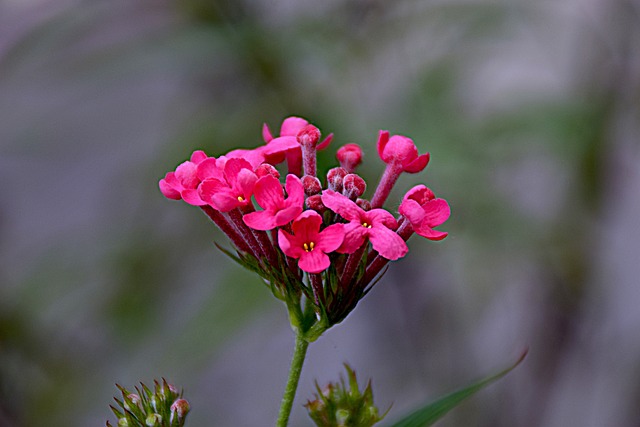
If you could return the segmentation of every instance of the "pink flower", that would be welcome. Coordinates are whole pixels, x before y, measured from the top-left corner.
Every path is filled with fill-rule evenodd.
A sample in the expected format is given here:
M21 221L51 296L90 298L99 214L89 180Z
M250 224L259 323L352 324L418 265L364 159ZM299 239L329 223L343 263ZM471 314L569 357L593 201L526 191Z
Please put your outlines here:
M399 208L399 213L405 217L411 224L416 233L430 240L443 240L449 233L434 230L433 228L442 224L450 217L450 208L445 199L435 198L434 193L424 185L417 185L407 192Z
M185 161L176 168L175 172L168 172L164 178L160 180L159 185L161 191L165 197L176 200L182 199L189 204L197 206L201 206L206 205L206 202L202 201L197 192L197 188L201 181L197 175L197 168L200 163L207 159L207 155L201 150L193 152L189 161Z
M300 214L294 221L292 225L293 235L283 230L278 230L278 243L284 254L292 258L299 259L298 266L303 270L309 273L319 273L330 267L330 260L327 254L336 250L342 243L345 236L342 224L333 224L320 231L323 220L319 214L311 210L307 210Z
M255 212L244 215L243 220L250 227L257 230L269 230L287 224L299 215L303 211L304 195L303 184L299 178L291 174L286 177L286 182L285 186L288 197L285 199L280 181L271 175L267 175L259 179L255 184L254 193L256 201L264 210Z
M254 187L258 178L254 172L250 163L243 159L230 158L226 161L223 171L223 178L206 178L200 185L198 189L200 198L207 203L219 211L224 212L228 212L238 207L250 205Z
M409 138L404 136L396 135L389 137L389 131L380 131L377 145L377 149L380 157L385 163L399 165L401 166L402 172L415 173L422 171L427 165L430 157L429 153L418 156L418 151L413 141Z
M267 144L262 151L268 163L274 164L278 164L287 159L291 169L300 169L302 158L302 152L300 144L297 139L297 134L310 123L303 118L291 116L284 120L281 126L279 137L274 137L266 124L263 125L263 138ZM316 145L316 150L322 150L328 146L334 135L330 133L323 141Z
M384 209L373 209L366 212L353 201L346 197L331 190L324 190L322 197L322 201L326 207L337 213L349 222L345 226L345 240L337 252L346 253L354 253L364 242L367 237L372 244L373 248L383 257L390 260L395 260L404 256L408 251L407 245L401 237L394 231L398 225L394 217Z

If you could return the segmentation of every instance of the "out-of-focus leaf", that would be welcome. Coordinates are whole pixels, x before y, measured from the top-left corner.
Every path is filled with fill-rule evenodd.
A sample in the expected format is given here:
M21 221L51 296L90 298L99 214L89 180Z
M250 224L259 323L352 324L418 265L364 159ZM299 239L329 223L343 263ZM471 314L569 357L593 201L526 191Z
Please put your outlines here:
M526 349L514 364L496 374L489 376L478 381L469 386L454 392L424 406L416 410L404 418L388 427L426 427L432 425L452 409L456 407L466 399L485 387L501 378L510 372L522 362L528 353L528 349Z

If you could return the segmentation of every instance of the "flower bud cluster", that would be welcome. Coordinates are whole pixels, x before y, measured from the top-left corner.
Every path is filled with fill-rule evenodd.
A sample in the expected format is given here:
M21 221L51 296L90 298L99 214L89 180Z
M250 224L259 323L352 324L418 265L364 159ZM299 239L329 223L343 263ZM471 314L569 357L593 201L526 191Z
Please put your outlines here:
M119 408L111 406L112 411L118 419L117 426L122 427L183 427L190 408L189 403L182 397L182 393L162 378L162 382L154 381L155 386L153 390L149 389L145 384L141 383L139 387L135 387L135 392L130 391L119 385L117 386L121 392L121 399L114 398ZM107 420L106 427L113 427Z
M427 187L418 186L406 193L397 217L382 207L401 173L418 173L427 166L430 154L419 155L415 145L410 138L379 131L378 152L386 167L371 199L364 198L368 183L355 172L362 161L362 149L356 144L347 144L338 150L336 157L340 165L319 176L317 171L316 152L327 147L333 138L332 134L322 141L320 130L300 117L289 117L282 123L279 136L274 136L267 124L262 128L265 144L253 149L238 149L217 157L210 157L202 151L195 151L190 158L160 180L160 189L167 198L179 200L201 208L231 241L236 253L224 251L240 263L263 277L276 297L284 301L289 309L293 326L307 330L315 328L315 335L309 331L307 338L312 341L324 330L344 319L357 303L371 288L389 262L404 257L408 251L406 242L413 233L431 240L441 240L448 234L433 229L448 220L450 212L447 202L436 197ZM301 309L302 304L311 305L312 310Z
M355 371L345 364L348 377L348 385L342 377L340 383L330 383L322 390L316 382L317 393L314 400L308 401L305 405L308 411L309 415L318 427L370 427L383 419L386 414L380 415L378 410L373 401L373 394L370 380L363 393L359 389Z

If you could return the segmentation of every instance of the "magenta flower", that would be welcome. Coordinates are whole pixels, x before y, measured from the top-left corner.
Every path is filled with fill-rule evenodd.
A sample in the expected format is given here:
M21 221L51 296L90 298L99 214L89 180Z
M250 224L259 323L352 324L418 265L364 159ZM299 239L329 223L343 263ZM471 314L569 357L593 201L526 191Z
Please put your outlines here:
M373 248L383 257L390 260L395 260L404 256L408 251L407 245L401 237L394 231L398 225L394 217L384 209L373 209L366 212L353 201L346 197L331 190L324 190L322 197L322 201L325 206L338 214L349 222L345 226L345 238L343 243L337 251L343 253L354 253L364 242L367 237L372 244Z
M449 234L432 229L442 224L450 217L450 208L446 200L435 197L434 193L430 189L423 185L417 185L407 192L399 208L399 213L405 217L411 224L414 231L418 234L430 240L442 240Z
M206 178L200 185L198 189L199 195L202 200L219 211L222 212L228 212L238 207L246 206L250 204L255 184L258 179L250 163L243 159L232 159L227 160L224 166L223 175L223 179L217 178Z
M274 137L266 124L263 125L263 138L267 144L262 151L267 162L273 164L278 164L282 162L286 159L290 170L294 173L298 174L302 164L302 152L300 144L297 139L298 133L310 123L306 120L299 117L291 116L284 120L281 126L279 137ZM323 141L316 145L316 150L322 150L328 146L334 135L330 133Z
M163 179L159 180L159 187L164 196L170 199L178 200L182 199L189 204L197 206L202 206L208 204L199 198L197 188L201 181L198 177L197 172L198 165L208 158L202 150L194 151L189 161L185 161L176 168L175 172L168 172Z
M281 229L278 232L278 243L284 254L292 258L299 259L298 264L299 268L309 273L319 273L330 267L330 260L327 254L338 249L343 242L345 235L342 224L333 224L320 231L323 220L319 214L312 210L308 210L301 213L294 221L292 225L293 235Z
M304 195L303 185L300 179L294 175L289 174L286 178L286 182L285 186L287 194L287 198L285 199L280 181L272 175L267 175L259 179L255 184L254 193L256 201L264 210L246 214L243 218L244 222L250 227L257 230L268 230L285 225L298 216L303 211Z
M414 143L410 138L400 135L396 135L389 137L389 131L380 131L377 145L377 149L380 157L385 163L397 165L401 166L402 172L413 173L417 173L423 170L428 164L430 157L429 152L419 156L418 151Z

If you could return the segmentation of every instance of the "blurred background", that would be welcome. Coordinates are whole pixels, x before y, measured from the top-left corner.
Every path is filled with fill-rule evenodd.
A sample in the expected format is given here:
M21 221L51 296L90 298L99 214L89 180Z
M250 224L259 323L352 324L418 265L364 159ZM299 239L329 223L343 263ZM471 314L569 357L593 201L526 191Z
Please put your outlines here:
M423 174L402 176L386 207L396 210L404 190L423 182L452 205L452 218L440 228L451 233L442 243L412 238L409 252L344 321L311 346L294 409L292 426L312 425L301 405L313 394L313 381L335 381L348 361L363 381L372 377L377 402L383 410L393 404L388 420L511 362L527 344L531 352L525 363L503 380L478 394L440 422L440 426L640 426L640 101L640 3L632 0L396 0L269 1L265 0L3 0L0 9L0 427L105 425L116 382L129 387L163 376L184 389L192 407L189 426L262 426L274 424L294 342L285 311L255 276L230 262L213 244L225 239L198 209L163 198L156 182L198 148L216 156L232 148L259 146L263 121L276 130L287 115L303 116L336 138L320 160L321 171L333 166L336 147L352 141L363 145L366 158L361 173L373 189L384 167L374 149L379 128L413 137L421 152L430 151L433 160Z

